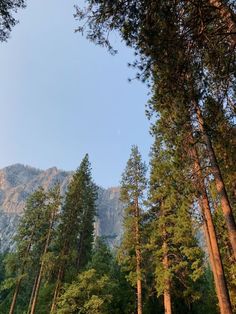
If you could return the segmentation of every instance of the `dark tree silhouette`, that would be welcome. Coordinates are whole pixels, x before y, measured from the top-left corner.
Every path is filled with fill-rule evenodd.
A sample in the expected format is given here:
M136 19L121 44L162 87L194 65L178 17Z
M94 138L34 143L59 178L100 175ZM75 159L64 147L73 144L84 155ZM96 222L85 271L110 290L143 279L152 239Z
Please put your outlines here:
M25 0L1 0L0 3L0 41L7 41L8 38L12 29L18 22L14 15L20 8L25 8L26 4Z

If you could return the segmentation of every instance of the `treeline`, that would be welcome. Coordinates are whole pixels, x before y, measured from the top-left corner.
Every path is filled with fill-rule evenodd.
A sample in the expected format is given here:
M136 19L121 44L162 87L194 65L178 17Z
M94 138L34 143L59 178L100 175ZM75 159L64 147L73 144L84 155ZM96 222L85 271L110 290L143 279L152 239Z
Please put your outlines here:
M0 313L18 314L49 313L98 313L133 313L135 306L135 289L126 279L126 273L121 267L115 253L110 250L104 238L94 238L94 226L96 214L97 188L93 181L91 173L91 166L87 155L86 155L70 181L65 196L61 196L59 183L47 191L40 187L29 196L15 236L15 249L11 252L6 252L0 255Z
M91 314L128 313L148 314L161 313L218 313L217 301L211 272L202 241L202 220L195 205L195 188L174 168L175 161L163 148L159 152L159 145L155 144L152 151L150 179L147 179L147 167L142 159L137 146L133 146L126 167L122 176L120 197L124 205L124 232L120 245L111 251L106 243L106 239L94 238L94 222L96 214L96 187L92 180L90 163L87 154L70 181L65 197L61 197L59 184L47 191L40 187L29 197L15 237L16 249L1 256L0 312L12 314L55 313L82 313Z
M56 313L56 304L58 296L62 294L64 284L72 282L80 270L84 269L91 257L92 251L94 224L96 209L96 187L92 180L90 164L87 154L71 180L64 201L60 194L60 188L59 184L47 192L41 187L30 196L27 201L23 216L20 220L15 240L16 247L14 252L6 254L1 263L2 274L1 291L1 298L0 313Z

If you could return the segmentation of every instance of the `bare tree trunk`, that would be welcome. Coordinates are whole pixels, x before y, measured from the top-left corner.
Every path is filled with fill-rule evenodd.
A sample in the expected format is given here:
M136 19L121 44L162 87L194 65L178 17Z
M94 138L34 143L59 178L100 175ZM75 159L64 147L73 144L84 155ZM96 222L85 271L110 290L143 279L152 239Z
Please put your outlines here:
M64 275L65 267L65 261L63 261L64 264L61 264L59 268L56 283L53 298L50 313L51 314L55 313L56 307L57 298L58 298L62 282ZM69 242L65 241L64 246L63 246L61 254L61 258L65 257L66 253L67 254L68 247L68 243Z
M60 266L58 273L57 279L54 292L51 308L50 312L51 314L55 313L56 308L56 304L59 293L61 286L62 281L64 274L64 270L63 266Z
M9 314L13 314L14 312L15 307L17 298L19 291L22 280L22 277L21 277L20 278L17 282L14 293L12 301L9 312ZM25 255L26 253L26 256L29 252L32 244L31 241L32 243L33 231L30 236L30 241L27 247ZM22 276L23 275L26 263L26 261L24 261L22 266L21 275Z
M165 284L164 291L164 306L165 314L170 314L172 313L171 302L171 292L170 294L171 289L171 285L169 275L165 280L164 286ZM164 239L163 246L163 263L164 271L167 272L169 268L168 253L167 244L166 239ZM165 235L164 236L165 238Z
M138 314L142 314L142 288L141 269L141 259L140 238L140 230L139 226L140 214L138 200L136 200L135 205L135 231L136 243L135 247L136 257L136 264L137 284L137 312Z
M221 293L219 287L217 275L215 263L215 259L213 253L209 232L207 222L204 216L203 219L203 225L207 248L209 254L210 264L212 271L214 279L216 291L217 298L218 298L220 310L223 306L222 302ZM199 200L199 206L201 209L202 213L204 213L204 211L202 203Z
M202 211L203 218L206 223L206 230L209 237L209 253L212 257L212 261L214 277L217 295L218 297L220 309L221 314L232 314L232 309L228 290L225 277L221 258L220 254L216 235L211 213L210 207L206 190L205 185L204 178L202 173L198 155L197 151L195 146L192 146L191 150L191 154L193 158L194 162L194 169L196 180L197 185L201 196L200 202ZM194 138L191 138L192 143Z
M27 314L29 314L31 309L32 304L35 293L36 286L38 279L39 274L38 272L35 278L33 288L32 290L29 304Z
M38 295L42 279L45 263L44 256L45 258L46 253L47 253L51 238L51 234L53 226L55 215L55 211L53 211L51 215L50 223L47 235L46 242L44 247L44 251L42 256L42 260L40 266L39 273L37 277L36 282L35 288L32 300L31 311L30 309L30 314L34 314L35 312Z
M225 186L219 166L216 157L210 138L206 132L204 122L199 105L194 101L194 105L196 112L200 129L202 133L206 146L206 147L211 164L212 174L214 175L216 186L217 191L220 197L223 214L225 219L228 232L229 238L233 251L235 262L236 260L236 226L234 218L233 213L229 200L225 187Z
M36 282L34 286L34 291L33 291L34 293L32 297L32 303L31 305L30 314L34 314L35 312L37 300L40 286L42 278L43 269L44 265L44 262L42 262L40 268L38 276L36 278Z
M20 278L17 283L15 289L11 305L10 309L9 314L13 314L14 312L15 307L17 298L19 292L20 286L22 279L23 278Z
M222 20L225 24L228 32L229 34L230 40L233 46L235 46L236 44L236 18L234 12L226 5L220 0L209 0L209 3L218 10L220 16Z

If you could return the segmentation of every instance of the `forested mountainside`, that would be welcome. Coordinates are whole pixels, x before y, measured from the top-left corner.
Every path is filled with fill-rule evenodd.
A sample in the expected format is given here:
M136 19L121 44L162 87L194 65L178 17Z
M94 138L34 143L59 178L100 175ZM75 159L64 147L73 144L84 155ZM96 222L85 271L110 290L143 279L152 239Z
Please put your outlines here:
M57 183L60 183L62 192L64 194L69 181L73 173L60 170L55 167L45 170L41 170L20 164L16 164L7 167L0 170L0 250L3 251L13 247L13 237L16 231L18 222L24 208L27 197L40 186L41 186L47 190ZM95 226L95 234L101 236L101 235L109 237L109 242L114 244L119 242L122 228L122 205L119 199L119 187L114 187L106 189L99 187L97 205L97 214Z

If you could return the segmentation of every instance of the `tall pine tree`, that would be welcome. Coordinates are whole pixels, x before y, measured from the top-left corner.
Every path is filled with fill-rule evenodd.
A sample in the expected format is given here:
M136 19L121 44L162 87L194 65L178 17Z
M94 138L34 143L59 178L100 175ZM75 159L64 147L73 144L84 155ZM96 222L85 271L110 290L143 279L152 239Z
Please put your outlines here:
M94 237L94 221L96 213L96 208L97 188L92 180L91 167L87 153L73 176L68 188L66 195L65 202L62 209L61 220L58 229L58 253L59 257L58 264L57 275L51 309L51 313L54 313L56 305L56 301L60 293L61 286L63 282L71 282L71 276L82 270L90 259Z
M121 199L124 203L126 207L124 221L124 235L120 250L121 263L126 264L130 270L129 276L136 288L137 292L137 313L142 314L143 309L142 298L142 222L142 202L146 186L146 165L143 163L137 146L133 146L131 150L131 154L122 177L121 186Z

